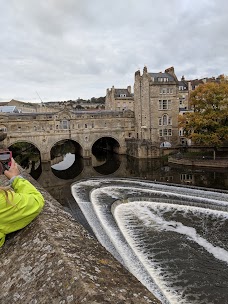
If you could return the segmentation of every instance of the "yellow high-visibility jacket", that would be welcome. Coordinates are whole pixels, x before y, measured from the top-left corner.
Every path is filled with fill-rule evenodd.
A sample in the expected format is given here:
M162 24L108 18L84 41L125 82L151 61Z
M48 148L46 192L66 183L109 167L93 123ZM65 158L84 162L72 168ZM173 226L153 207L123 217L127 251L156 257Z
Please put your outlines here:
M19 176L18 176L13 179L12 186L13 187L12 196L8 190L8 196L10 203L6 201L6 195L4 191L0 190L0 248L4 243L6 234L16 231L23 228L31 222L41 211L44 205L44 199L40 192L27 180Z

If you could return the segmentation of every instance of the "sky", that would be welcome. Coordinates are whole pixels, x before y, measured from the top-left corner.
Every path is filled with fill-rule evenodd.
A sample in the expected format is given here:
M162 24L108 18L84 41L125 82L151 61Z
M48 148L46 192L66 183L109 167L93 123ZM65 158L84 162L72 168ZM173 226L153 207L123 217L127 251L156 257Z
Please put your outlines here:
M147 66L148 72L160 72L174 65L176 75L180 79L183 74L186 79L191 79L215 76L222 74L228 74L228 0L222 0L127 0L19 0L0 0L0 101L8 101L12 99L31 102L85 99L106 95L106 89L113 86L117 88L125 88L129 85L134 86L134 75L137 70L143 71L143 66Z

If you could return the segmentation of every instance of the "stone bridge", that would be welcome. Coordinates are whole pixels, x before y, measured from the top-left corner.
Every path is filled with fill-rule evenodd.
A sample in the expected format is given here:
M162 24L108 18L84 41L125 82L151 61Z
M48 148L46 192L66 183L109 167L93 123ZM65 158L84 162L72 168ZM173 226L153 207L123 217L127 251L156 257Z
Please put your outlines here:
M51 157L51 148L58 142L64 140L73 140L77 145L78 153L84 158L92 158L92 148L96 141L104 137L114 140L115 144L113 148L114 151L120 154L126 154L126 138L132 138L134 135L134 113L131 111L114 112L110 111L71 111L65 109L61 111L53 113L22 113L18 114L10 113L0 113L0 130L7 130L7 137L3 142L4 146L10 147L12 144L25 141L34 145L40 152L42 162L50 161Z

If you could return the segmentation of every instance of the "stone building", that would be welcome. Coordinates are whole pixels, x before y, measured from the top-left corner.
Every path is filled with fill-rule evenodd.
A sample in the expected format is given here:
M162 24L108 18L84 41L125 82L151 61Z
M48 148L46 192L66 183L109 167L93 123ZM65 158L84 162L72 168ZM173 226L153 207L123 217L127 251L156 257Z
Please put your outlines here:
M105 103L105 108L106 110L117 111L129 110L134 111L134 96L131 92L131 86L128 86L127 89L120 89L114 88L114 86L113 85L111 89L107 89Z
M193 109L191 106L190 100L190 96L191 92L195 90L199 85L203 85L203 84L212 82L216 83L220 83L225 80L225 75L220 75L217 77L209 77L211 78L206 77L201 79L185 80L184 76L183 75L180 82L179 80L179 115L185 115L186 112L193 111ZM183 128L179 128L179 141L182 146L191 146L192 143L190 139L188 139L185 137Z
M178 128L179 100L179 84L173 67L166 69L164 73L161 72L157 73L148 73L147 69L145 66L144 68L142 76L138 70L135 74L134 93L135 106L134 110L135 114L135 135L137 139L151 142L156 148L169 147L175 146L179 143Z
M190 108L189 99L190 92L190 88L189 86L190 82L186 81L184 76L183 75L181 79L178 83L179 89L179 107L180 111L187 110Z

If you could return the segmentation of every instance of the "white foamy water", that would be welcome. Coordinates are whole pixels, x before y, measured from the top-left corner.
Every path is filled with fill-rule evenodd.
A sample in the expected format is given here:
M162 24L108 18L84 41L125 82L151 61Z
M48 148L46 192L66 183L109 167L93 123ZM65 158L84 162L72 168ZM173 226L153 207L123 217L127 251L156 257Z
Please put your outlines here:
M153 259L151 255L149 256L146 250L142 251L142 246L140 238L135 237L134 230L129 222L133 214L142 222L142 225L149 227L158 231L171 231L186 236L189 240L193 241L213 255L216 258L227 263L228 263L228 251L212 244L197 233L195 228L186 226L179 222L166 220L161 216L165 212L174 212L177 210L182 211L185 213L190 210L195 214L198 212L208 214L211 210L202 208L181 206L168 206L162 203L137 201L126 204L120 204L115 208L114 215L119 227L128 243L136 253L142 263L149 272L163 292L170 303L189 303L181 298L181 290L179 294L169 286L169 282L165 278L171 279L165 275L160 276L162 269ZM211 212L222 221L228 219L228 213L219 211L213 211ZM157 209L158 215L152 212Z
M222 292L218 292L218 288L213 288L210 277L218 281L217 285L224 283L223 271L228 270L228 255L225 229L228 218L228 195L224 193L144 182L135 180L115 179L93 179L77 183L72 186L72 193L99 241L152 292L164 303L192 303L196 304L207 303L225 303L223 299L226 298L226 289L222 288Z

